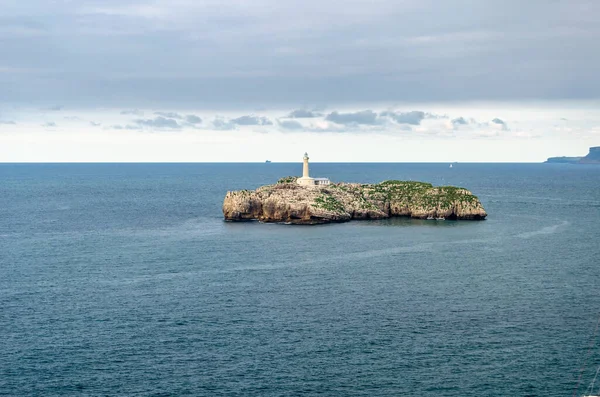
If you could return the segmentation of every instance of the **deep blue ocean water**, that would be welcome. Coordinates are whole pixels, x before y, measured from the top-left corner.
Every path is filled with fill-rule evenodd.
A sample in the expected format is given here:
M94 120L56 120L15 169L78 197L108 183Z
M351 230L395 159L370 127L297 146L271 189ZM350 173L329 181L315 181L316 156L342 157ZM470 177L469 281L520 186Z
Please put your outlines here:
M300 164L0 164L0 395L186 395L209 396L571 396L585 360L582 392L600 363L600 349L594 344L586 361L589 343L600 312L600 167L553 164L458 164L450 170L447 164L312 164L310 173L337 181L378 182L387 179L408 179L464 186L479 196L490 217L482 222L420 221L401 218L316 226L295 226L222 222L221 203L227 190L254 188L300 172Z

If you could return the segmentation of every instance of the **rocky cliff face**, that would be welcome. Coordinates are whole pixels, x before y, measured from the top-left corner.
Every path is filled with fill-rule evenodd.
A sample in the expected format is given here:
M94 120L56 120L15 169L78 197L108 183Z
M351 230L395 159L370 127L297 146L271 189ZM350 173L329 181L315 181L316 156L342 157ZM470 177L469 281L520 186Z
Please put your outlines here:
M325 186L306 187L295 184L295 178L288 177L273 185L264 186L252 191L245 190L228 192L225 197L223 205L223 213L226 220L234 221L255 220L266 222L282 222L296 224L315 224L348 221L354 219L381 219L396 216L404 216L416 218L443 218L453 220L483 220L487 215L478 198L466 189L451 186L435 187L427 183L407 181L388 181L377 184L338 183Z
M582 157L565 157L567 156L559 157L551 157L547 159L546 163L558 163L581 164L600 164L600 146L595 147L590 147L589 152L586 156Z
M576 164L580 162L583 158L584 157L571 157L563 156L561 157L551 157L549 158L544 162L549 163L561 163Z
M600 163L600 146L596 147L590 147L589 152L587 155L580 160L580 163Z

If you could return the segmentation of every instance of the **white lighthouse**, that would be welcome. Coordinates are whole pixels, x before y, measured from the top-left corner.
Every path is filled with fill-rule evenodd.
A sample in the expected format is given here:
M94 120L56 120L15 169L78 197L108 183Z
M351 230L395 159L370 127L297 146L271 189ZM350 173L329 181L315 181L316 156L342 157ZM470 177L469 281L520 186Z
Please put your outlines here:
M309 158L307 153L305 153L303 159L303 173L302 177L297 179L297 183L301 185L305 185L314 186L315 184L315 180L309 176Z
M329 178L314 178L310 177L309 172L309 158L307 153L305 152L303 159L303 173L302 177L297 179L297 183L301 185L309 186L322 185L326 185L330 184Z

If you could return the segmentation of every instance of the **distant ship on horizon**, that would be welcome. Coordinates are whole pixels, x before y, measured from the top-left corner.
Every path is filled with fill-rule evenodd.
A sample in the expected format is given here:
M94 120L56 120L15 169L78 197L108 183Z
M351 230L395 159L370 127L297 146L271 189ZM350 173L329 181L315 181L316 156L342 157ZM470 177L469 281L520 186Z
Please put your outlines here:
M266 160L265 163L271 163L271 160Z

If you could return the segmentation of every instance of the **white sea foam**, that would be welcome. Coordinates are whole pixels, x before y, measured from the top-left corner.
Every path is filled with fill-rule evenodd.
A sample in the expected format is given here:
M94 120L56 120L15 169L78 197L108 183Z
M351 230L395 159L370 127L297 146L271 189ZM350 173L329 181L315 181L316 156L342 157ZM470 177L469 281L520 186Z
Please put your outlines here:
M521 233L516 235L516 237L526 239L542 235L546 235L553 234L559 231L559 230L570 223L566 221L553 225L544 227L533 231Z
M220 234L224 232L223 223L220 219L204 218L192 218L180 223L172 225L157 228L139 229L120 229L115 233L131 236L166 238L178 240L192 239L205 236Z

